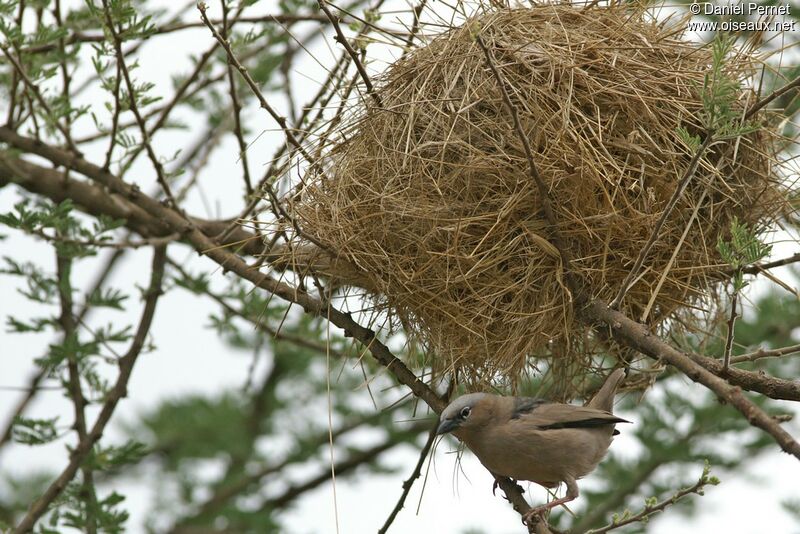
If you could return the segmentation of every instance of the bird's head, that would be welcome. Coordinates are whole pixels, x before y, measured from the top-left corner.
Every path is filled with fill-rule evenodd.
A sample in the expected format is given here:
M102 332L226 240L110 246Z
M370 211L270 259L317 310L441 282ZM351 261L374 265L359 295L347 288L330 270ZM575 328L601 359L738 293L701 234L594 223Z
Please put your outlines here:
M489 423L494 412L494 400L496 396L484 393L471 393L459 397L450 403L441 414L437 434L442 434L480 428Z

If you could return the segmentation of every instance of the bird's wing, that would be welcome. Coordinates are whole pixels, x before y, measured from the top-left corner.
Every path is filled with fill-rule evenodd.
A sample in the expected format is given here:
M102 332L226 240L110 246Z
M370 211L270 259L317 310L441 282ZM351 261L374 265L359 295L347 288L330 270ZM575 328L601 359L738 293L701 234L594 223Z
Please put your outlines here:
M538 407L549 403L546 400L537 398L527 397L514 397L514 404L511 419L517 419L529 414Z
M587 407L556 403L545 403L541 401L537 403L530 403L530 408L524 412L514 412L518 415L512 418L518 419L526 424L531 424L541 429L582 428L587 428L608 425L627 421L606 411Z

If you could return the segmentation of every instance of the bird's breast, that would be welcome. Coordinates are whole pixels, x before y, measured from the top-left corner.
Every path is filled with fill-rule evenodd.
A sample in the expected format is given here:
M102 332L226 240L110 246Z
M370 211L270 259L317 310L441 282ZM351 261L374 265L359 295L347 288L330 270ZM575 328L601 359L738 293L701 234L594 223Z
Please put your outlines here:
M547 485L562 481L569 477L579 478L589 473L603 457L610 443L612 427L595 429L556 429L548 430L509 428L513 425L505 425L506 428L497 428L490 432L477 432L463 435L462 439L488 470L496 474L506 476L519 480L527 480Z

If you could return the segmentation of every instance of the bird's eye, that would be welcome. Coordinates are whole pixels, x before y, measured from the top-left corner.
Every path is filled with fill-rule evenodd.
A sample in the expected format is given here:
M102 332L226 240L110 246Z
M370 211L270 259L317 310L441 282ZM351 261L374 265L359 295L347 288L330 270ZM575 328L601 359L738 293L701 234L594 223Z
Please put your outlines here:
M460 415L461 419L465 419L470 415L471 411L470 407L465 407L461 410Z

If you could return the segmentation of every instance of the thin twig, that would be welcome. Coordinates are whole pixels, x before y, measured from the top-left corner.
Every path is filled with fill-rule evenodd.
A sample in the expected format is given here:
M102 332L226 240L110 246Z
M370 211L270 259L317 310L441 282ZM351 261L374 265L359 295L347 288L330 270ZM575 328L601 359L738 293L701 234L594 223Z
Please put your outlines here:
M68 238L64 238L57 236L51 236L41 230L32 229L27 232L30 234L39 237L48 242L56 244L76 245L80 246L89 247L119 249L136 249L147 246L155 246L167 244L180 239L180 234L175 233L165 236L154 237L136 240L126 239L119 241L89 240L81 240Z
M707 485L716 485L717 481L708 477L707 471L705 469L703 473L694 485L680 490L668 498L653 505L647 505L638 513L624 518L614 522L601 528L588 531L587 534L602 534L630 524L643 521L653 515L662 511L688 495L693 494L703 495L703 488Z
M69 149L78 154L80 153L72 139L71 133L55 116L49 105L35 84L30 79L20 63L13 56L10 52L7 45L0 43L0 48L14 68L25 85L44 111L45 115L50 123L61 132Z
M137 358L141 351L153 320L157 301L162 292L161 286L163 278L166 251L166 247L155 247L150 284L145 294L145 303L137 331L128 351L119 361L119 374L115 384L108 394L107 398L91 430L83 440L71 451L69 464L59 476L31 506L26 514L13 531L14 534L23 534L29 532L74 477L83 462L93 449L94 445L99 441L120 400L127 395L127 385Z
M796 298L800 300L800 291L792 287L769 271L765 270L759 273L767 279L791 294Z
M109 138L109 145L107 150L103 168L109 169L112 159L114 148L116 144L119 125L119 118L122 111L122 106L120 100L120 89L122 77L120 64L117 60L116 65L116 71L112 93L114 101L114 110L112 116L112 127L108 134Z
M346 359L346 354L330 349L327 344L318 343L308 336L293 335L282 330L277 330L268 325L265 321L260 318L251 316L241 309L235 307L227 302L226 297L210 289L206 289L202 292L212 299L219 305L229 314L240 318L250 323L253 327L275 339L313 350L323 354L329 351L331 355L340 360ZM177 262L168 257L168 263L185 278L190 278L189 273Z
M734 289L731 298L731 310L727 324L727 330L723 356L723 372L727 372L730 362L733 345L735 329L735 324L737 316L738 292Z
M49 369L41 368L33 374L25 387L26 392L22 399L17 404L13 412L5 426L0 440L0 448L9 443L12 437L17 418L22 416L25 411L33 400L37 392L41 390L40 384L47 375Z
M763 349L753 352L744 354L731 358L731 363L734 364L746 362L753 362L764 358L781 357L781 356L794 354L800 352L800 344L797 344L777 349L767 350Z
M170 101L164 106L157 111L159 115L155 122L147 131L146 138L151 139L159 130L165 126L171 113L180 102L191 86L198 78L203 71L206 64L216 51L218 46L215 42L211 47L202 54L197 61L191 74L187 76L176 90ZM131 150L122 164L120 173L124 176L142 151L147 149L147 145L142 143ZM146 125L149 114L144 115L144 120L140 120L141 118L134 113L135 119L135 123L142 130L142 124Z
M16 110L17 100L17 90L20 79L18 71L15 68L12 72L12 78L8 89L9 95L9 104L6 123L9 127L14 127L14 114ZM26 7L26 3L25 0L20 0L18 5L17 16L15 22L17 28L22 28L23 19ZM16 42L12 43L18 56L22 56L20 50Z
M65 130L70 133L70 137L68 141L73 148L75 145L71 138L72 118L71 120L72 104L70 96L70 87L71 77L68 70L67 59L67 55L63 37L58 39L59 52L58 57L59 65L62 77L62 95L63 103L66 107L66 111L64 114ZM61 12L61 0L56 0L53 12L57 27L62 28L63 22ZM65 177L67 176L68 170L65 170Z
M379 530L377 534L386 534L389 528L400 511L404 506L405 501L416 479L421 476L421 470L435 440L437 435L436 432L437 428L434 424L429 433L428 438L420 453L418 461L413 471L407 480L404 481L402 485L403 491L395 506L383 525Z
M146 124L139 110L136 100L136 89L133 83L123 54L120 37L113 20L109 6L109 0L102 0L105 17L105 22L113 40L114 48L116 52L116 58L125 80L128 93L129 106L131 111L136 119L142 138L142 143L156 172L157 179L171 205L178 208L166 178L162 163L158 158L154 151L150 142L150 138Z
M689 183L696 173L703 155L713 140L713 133L707 132L703 142L695 152L661 216L654 227L648 240L640 251L635 262L622 283L617 294L609 306L613 309L618 309L625 295L635 281L644 262L653 246L660 237L661 229L671 214Z
M345 60L348 56L344 53L329 74L314 97L304 106L300 115L294 123L293 130L298 131L300 143L304 142L322 118L328 103L335 95L340 86L341 82L344 78L343 74L337 77L337 73L343 71ZM282 164L286 151L289 147L288 141L284 140L271 159L270 165L255 188L255 192L260 192L271 186L270 183L276 175L282 173L288 164L293 159L296 152L294 147L290 152L285 163ZM261 195L254 195L242 211L216 239L223 241L245 220L253 213L262 200ZM311 112L319 103L319 107L316 114L309 122L304 131L300 129L304 124ZM280 212L276 212L272 202L269 203L277 220L281 218Z
M57 165L68 166L125 199L129 199L139 209L146 213L167 231L181 232L185 239L202 255L207 256L224 268L235 273L240 277L290 302L294 302L313 315L324 316L325 308L321 302L306 292L274 279L263 273L253 269L240 257L206 235L196 224L188 225L186 219L172 209L135 188L117 176L77 156L63 150L20 135L6 127L0 126L0 139L26 152L38 155ZM348 314L333 308L331 312L331 322L344 330L346 336L355 338L368 348L378 362L391 370L400 383L408 386L414 393L439 414L446 405L428 385L421 380L377 338L375 332L359 324Z
M522 144L528 164L529 174L538 189L543 211L551 231L553 243L559 253L563 267L568 275L566 280L571 281L569 274L571 259L567 249L558 229L558 222L552 206L552 202L548 188L541 176L535 161L529 139L523 128L519 119L518 112L512 101L504 80L496 66L489 49L480 35L476 35L475 40L483 52L488 65L494 76L500 88L504 103L511 114L515 131ZM570 287L574 294L577 289L576 287Z
M742 274L758 274L771 269L788 265L795 263L800 262L800 253L796 253L791 256L770 262L756 264L745 267L742 268Z
M247 70L239 61L234 54L229 42L223 38L216 28L209 20L206 13L207 5L203 2L199 2L197 7L201 14L202 19L215 38L226 51L230 61L240 73L258 100L262 108L266 110L279 125L287 139L303 156L312 167L319 169L319 165L302 145L288 126L286 118L276 112L269 104ZM273 206L285 219L291 223L298 235L313 243L322 249L332 253L329 247L311 235L305 233L296 221L284 208L271 186L265 186L265 190Z
M327 0L319 0L318 4L336 31L336 35L335 40L341 44L350 56L356 68L366 87L368 93L375 102L378 107L383 107L380 96L376 93L372 82L364 66L355 51L342 31L337 18L331 12L327 5Z
M408 54L419 31L421 25L420 22L421 16L427 4L427 0L421 0L413 9L413 22L405 43L402 57L404 57Z
M303 156L309 163L314 164L314 160L297 139L293 132L288 126L286 118L281 115L270 105L249 73L234 54L229 42L225 40L208 18L206 13L207 9L205 2L198 2L197 8L200 12L202 21L211 32L220 45L224 48L230 61L240 73L258 100L261 107L267 111L283 131L287 139Z
M169 103L157 110L159 116L148 132L149 137L153 137L155 133L165 126L170 115L187 93L189 89L200 77L204 70L207 63L217 50L219 44L215 42L208 50L201 55L195 64L192 73L187 76L176 90ZM227 17L227 4L223 2L226 16L225 21L226 27L230 27L241 19L241 14L249 4L241 3L229 21ZM139 145L129 154L126 162L122 166L121 174L124 175L142 150L143 146ZM195 94L211 83L224 79L224 74L214 79L210 80L208 84L201 82L191 94ZM155 113L144 116L147 119ZM202 25L200 22L195 24Z
M0 448L10 441L13 434L13 429L16 419L22 415L33 400L37 392L41 390L40 384L45 378L50 370L46 367L42 367L32 375L28 382L28 385L23 388L26 393L17 405L4 428L0 441ZM100 270L99 274L86 295L90 296L101 289L109 277L118 261L124 253L122 249L114 251ZM76 318L79 323L83 321L91 308L87 299L77 314Z
M195 225L188 225L181 215L140 191L113 174L79 157L59 149L22 136L5 127L0 127L0 139L24 151L38 155L58 165L67 166L107 188L110 192L127 199L169 231L183 233L184 237L197 252L210 258L223 268L234 273L239 277L287 301L300 305L307 313L322 317L329 316L330 322L343 330L346 337L351 337L359 341L378 363L387 369L397 381L410 389L413 395L427 404L438 414L446 407L446 403L379 339L374 331L356 322L351 315L332 307L329 309L307 292L274 279L250 266L239 256L223 247L204 233ZM530 509L520 489L510 479L501 479L499 484L517 512L523 514Z
M184 101L190 100L204 90L215 84L227 80L227 71L223 70L219 73L209 77L205 77L190 90L188 86L198 79L202 69L198 70L196 63L194 71L188 76L184 80L169 103L162 106L156 106L148 111L144 112L144 116L147 121L159 114L166 118L165 113L180 103L176 97L178 92L185 93ZM77 144L92 142L107 137L107 132L102 131L76 139ZM244 61L263 53L263 47L255 46L241 54L240 61ZM121 129L126 129L137 125L135 119L121 124ZM318 31L308 34L304 41L312 40L322 34ZM233 16L230 23L232 26L237 20L241 20L244 18ZM207 51L198 61L202 61ZM165 122L160 117L157 122ZM126 51L126 57L130 51ZM214 47L219 46L215 43ZM202 21L199 25L203 25Z
M179 103L178 92L181 97L185 97L184 101L189 100L196 96L203 90L226 79L226 72L222 72L214 76L204 78L189 91L189 86L198 79L198 75L202 69L198 70L197 66L201 62L205 63L204 58L213 56L213 52L207 51L199 58L194 70L183 82L170 101L162 106L153 106L147 111L142 110L146 122L159 115L153 128L159 129L165 126L169 113ZM102 131L81 137L76 140L77 144L89 143L105 138L109 133ZM120 124L119 129L124 130L138 125L135 118ZM244 56L248 58L255 54L255 50ZM140 153L142 149L138 149L136 153ZM212 48L216 50L216 43Z
M591 525L596 524L602 520L611 512L624 505L629 496L636 494L640 487L648 481L659 468L672 462L673 458L664 453L655 453L652 449L647 459L637 464L633 470L628 470L627 475L623 480L615 481L610 491L605 494L602 502L586 511L571 527L571 532L578 533L585 533ZM686 446L687 439L671 443L670 446Z
M253 193L253 189L251 180L247 154L247 145L244 140L241 121L241 111L242 107L238 97L233 66L229 55L227 61L227 69L229 85L229 92L233 108L234 124L234 133L238 143L239 149L239 157L242 165L243 177L245 184L246 197L249 198ZM228 19L229 7L227 0L221 0L221 4L223 12L222 34L223 40L228 40L229 23Z
M178 23L181 16L196 2L189 0L181 9L177 10L162 26L167 27ZM96 76L87 76L84 80L78 87L73 89L72 96L74 97L80 95L98 79ZM147 39L137 39L131 46L124 51L124 57L129 57L136 53L145 43L150 41ZM108 36L105 34L99 34L103 36L95 41L99 42L108 43ZM108 63L102 67L99 75L103 75L109 67ZM48 47L47 43L42 45L35 45L44 48ZM67 38L67 44L69 44L69 38Z
M343 69L344 60L347 56L343 55L332 70L314 97L304 106L301 114L295 122L293 128L299 131L300 141L304 141L323 116L326 106L336 93L340 86L343 76L336 77L336 73ZM285 162L281 163L289 145L288 141L284 141L274 154L270 165L259 182L255 189L258 193L271 186L271 182L277 174L282 173L295 154L295 148L290 152ZM262 197L255 195L250 200L243 210L217 238L223 241L245 220L252 215L256 208L262 202ZM311 119L305 132L299 130L313 109L319 102L319 108L315 116ZM270 202L270 206L277 220L281 218L280 211L276 212L274 203Z
M748 109L744 116L744 121L750 118L756 113L776 99L779 98L793 89L800 87L800 76L799 76L779 89L774 91L769 95L761 99Z
M343 13L352 19L352 22L357 22L363 27L367 27L372 31L379 33L389 39L394 39L407 38L408 33L387 28L378 25L354 13L347 7L342 7L332 3L328 2L330 6L337 10L338 12ZM364 51L362 48L362 57L364 57ZM371 11L378 11L374 9Z

